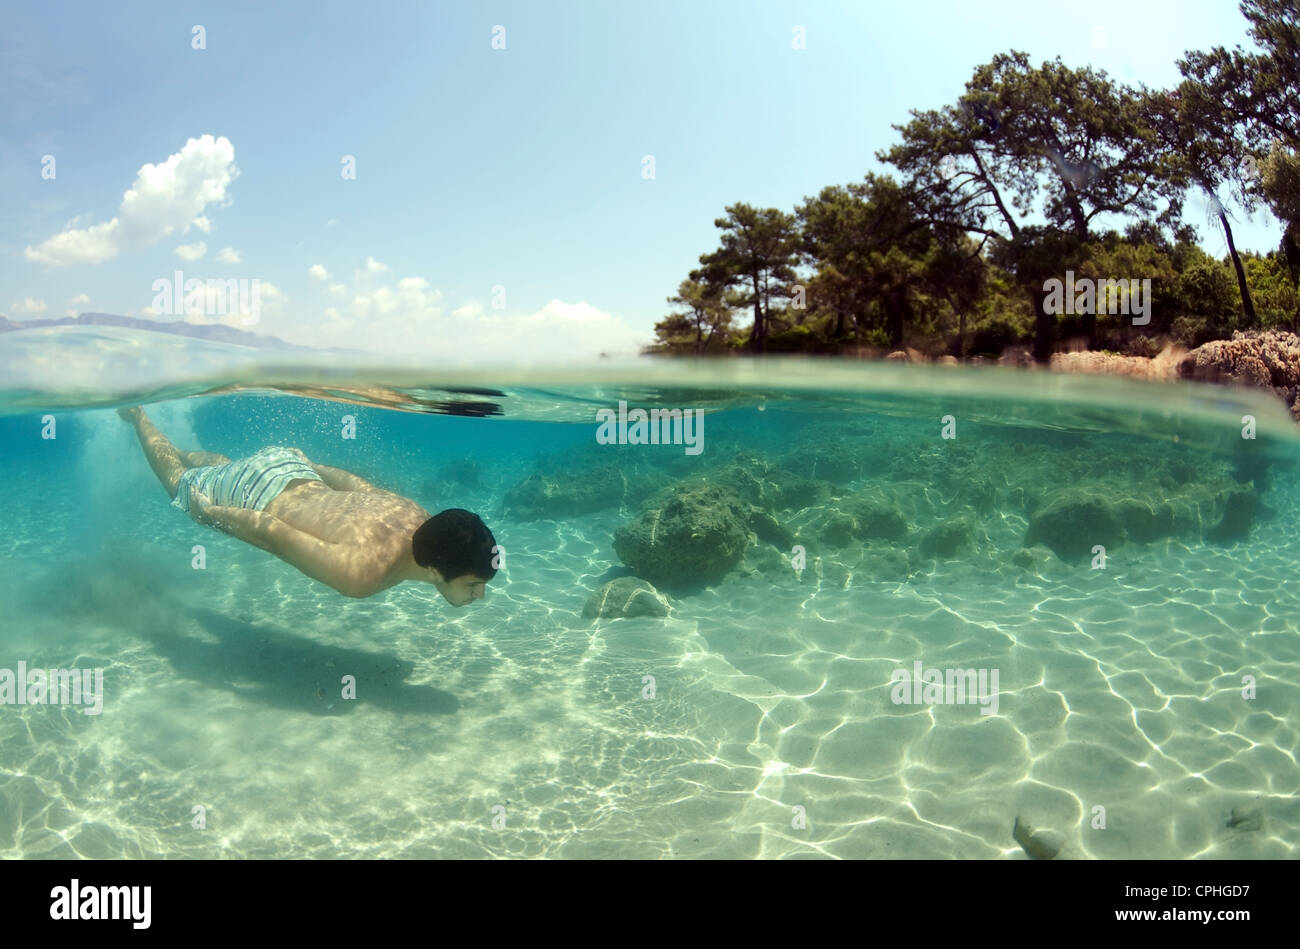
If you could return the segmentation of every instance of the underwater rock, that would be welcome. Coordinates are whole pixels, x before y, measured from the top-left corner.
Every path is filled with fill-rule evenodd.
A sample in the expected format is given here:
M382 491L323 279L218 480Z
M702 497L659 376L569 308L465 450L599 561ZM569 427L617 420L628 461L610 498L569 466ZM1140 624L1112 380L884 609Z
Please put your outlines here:
M1022 848L1030 858L1049 860L1057 856L1064 842L1063 835L1052 831L1034 830L1032 826L1017 816L1013 826L1013 838Z
M1102 545L1109 550L1122 544L1126 537L1126 531L1110 501L1085 491L1069 489L1059 493L1035 512L1030 519L1023 545L1028 548L1040 543L1049 548L1064 561L1080 561L1090 556L1094 545Z
M462 459L453 461L442 467L437 474L437 480L467 487L478 487L480 482L480 468L476 462Z
M603 463L589 466L563 474L535 473L509 490L504 497L505 510L511 516L521 520L551 519L595 512L620 503L628 491L627 479L618 466L611 463Z
M1011 558L1012 563L1027 570L1038 573L1053 555L1052 550L1040 545L1029 547L1022 547L1013 554Z
M828 482L808 477L795 471L774 466L755 453L744 452L736 454L731 461L714 469L694 481L714 485L729 491L748 504L774 511L788 509L800 509L822 503L830 498L831 486Z
M872 580L879 581L906 582L914 571L907 551L896 547L880 545L871 545L864 550L859 566Z
M1250 485L1238 485L1228 492L1221 521L1210 533L1212 539L1222 541L1238 540L1246 538L1256 519L1260 505L1256 491Z
M654 586L646 581L635 577L620 577L605 584L591 595L583 609L583 618L609 618L643 616L667 616L670 609L667 599L656 590Z
M828 482L800 475L784 469L778 469L770 474L762 500L772 509L789 510L798 510L827 502L831 495L831 486Z
M958 488L955 501L958 506L968 506L980 514L987 514L992 513L996 506L996 487L991 477L985 474L978 474L972 473L964 483Z
M896 505L879 493L872 495L862 495L851 498L827 514L821 525L820 534L823 540L830 544L843 547L857 542L873 540L895 541L904 538L910 529L907 521Z
M1162 491L1163 497L1115 497L1118 488L1112 483L1097 482L1089 486L1077 485L1058 491L1033 505L1023 546L1046 545L1064 561L1077 562L1089 556L1094 545L1102 545L1109 551L1127 541L1145 543L1174 538L1204 538L1225 541L1247 538L1260 509L1255 486L1225 481L1218 484L1190 484Z
M735 494L714 484L679 485L663 504L643 511L638 519L615 530L613 546L620 559L637 574L663 587L678 586L716 581L739 563L749 539L748 508Z
M796 453L784 459L785 469L795 472L807 471L810 478L821 479L841 486L854 480L862 475L863 469L854 451L838 451L827 448L817 448L809 451Z
M945 559L955 559L961 552L973 549L976 541L974 520L968 515L962 514L946 520L925 532L920 541L919 550L923 556Z
M749 517L749 525L759 539L767 542L781 549L790 549L794 543L794 535L785 527L770 513L760 508L752 508Z
M895 444L889 454L891 459L888 466L890 480L897 482L911 481L938 489L941 494L956 498L959 504L968 504L978 509L981 495L991 495L994 483L987 473L990 469L990 460L974 447L965 443L947 442L941 446L913 446L904 441Z
M1177 536L1193 532L1197 524L1194 509L1167 503L1150 504L1139 499L1125 498L1114 502L1111 508L1114 519L1127 539L1142 542L1150 542L1166 537Z
M745 552L741 570L748 575L761 575L770 579L778 579L787 577L798 579L800 574L794 570L790 557L782 553L778 548L766 543L751 545Z
M1110 550L1121 545L1127 537L1127 531L1114 504L1105 498L1082 490L1068 489L1059 493L1036 510L1031 517L1023 545L1029 548L1039 543L1051 549L1060 559L1071 562L1083 560L1091 554L1094 545L1101 545ZM1141 517L1142 505L1127 505L1126 509L1138 534L1137 539L1151 541L1158 536L1159 517L1152 512L1149 518Z
M765 477L769 465L754 453L739 453L732 461L710 472L706 479L708 483L728 491L749 504L763 505L765 498Z

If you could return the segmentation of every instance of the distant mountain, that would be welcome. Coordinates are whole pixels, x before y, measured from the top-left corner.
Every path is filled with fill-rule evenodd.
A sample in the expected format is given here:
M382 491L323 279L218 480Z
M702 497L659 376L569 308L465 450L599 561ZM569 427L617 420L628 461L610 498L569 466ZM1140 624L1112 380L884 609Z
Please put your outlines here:
M369 355L357 350L334 348L318 348L289 343L276 337L263 335L221 324L198 324L181 321L164 322L105 313L90 312L71 317L14 322L0 315L0 332L13 331L40 327L70 325L92 325L115 326L182 336L266 350L285 352L323 352L353 355Z

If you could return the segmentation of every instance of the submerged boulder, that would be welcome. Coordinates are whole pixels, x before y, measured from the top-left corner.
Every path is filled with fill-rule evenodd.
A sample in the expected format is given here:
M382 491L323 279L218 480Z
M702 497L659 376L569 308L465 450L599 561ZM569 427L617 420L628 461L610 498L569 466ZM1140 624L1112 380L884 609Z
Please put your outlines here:
M1222 517L1206 536L1215 541L1232 541L1245 539L1258 516L1261 507L1258 495L1252 484L1240 484L1232 487L1225 493Z
M1079 561L1089 556L1093 546L1099 544L1109 549L1120 545L1126 537L1124 526L1110 501L1087 491L1067 490L1057 494L1039 508L1031 518L1023 544L1027 548L1039 544L1048 547L1064 561Z
M800 465L797 470L775 466L757 454L749 452L735 454L732 460L706 473L698 480L728 490L747 504L773 511L804 508L822 503L831 496L831 484L826 480L799 473L807 468Z
M821 524L820 536L828 544L841 547L868 541L899 541L908 533L909 525L898 505L880 492L857 496L849 499L827 514Z
M947 560L956 558L962 553L973 549L976 545L975 524L974 519L968 514L960 514L942 522L925 532L920 541L919 552L924 556Z
M480 483L480 467L477 462L465 459L459 459L449 462L440 469L437 476L438 480L447 483L468 487L478 487Z
M864 550L859 566L866 576L876 581L906 582L914 571L908 551L896 547L883 545L868 545Z
M669 612L669 604L665 597L657 591L653 585L636 577L620 577L605 584L591 595L584 606L583 613L584 618L606 618L648 616L666 616Z
M720 579L740 561L749 539L749 507L734 494L716 485L690 484L679 486L659 504L646 510L634 521L615 530L613 546L620 559L638 575L665 587L711 582Z
M1043 546L1039 545L1032 547L1023 547L1013 553L1011 561L1014 565L1033 573L1038 573L1054 557L1053 552Z
M826 446L788 455L785 461L785 467L793 471L807 471L812 478L821 479L842 486L860 477L863 472L863 466L856 452L850 451L840 451Z
M1041 543L1063 560L1077 562L1089 557L1095 544L1111 549L1126 542L1147 543L1178 538L1229 542L1246 538L1258 515L1260 505L1254 485L1225 482L1217 484L1190 484L1159 497L1118 497L1115 484L1070 487L1051 494L1032 512L1024 541L1025 548Z
M763 500L769 508L780 510L798 510L825 503L831 497L831 485L826 481L803 476L783 469L779 469L770 473Z
M595 512L620 503L628 492L628 480L618 466L612 463L602 463L565 473L535 473L509 490L504 497L505 510L511 516L521 520L552 519Z

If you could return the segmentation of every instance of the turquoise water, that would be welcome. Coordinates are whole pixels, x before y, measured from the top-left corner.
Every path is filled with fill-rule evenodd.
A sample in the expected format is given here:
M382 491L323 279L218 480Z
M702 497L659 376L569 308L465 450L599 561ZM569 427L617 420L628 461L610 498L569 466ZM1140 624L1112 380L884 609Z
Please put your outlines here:
M1300 591L1300 436L1281 407L1258 393L1004 372L813 362L611 366L580 373L468 370L445 373L208 361L219 347L159 353L147 335L109 330L69 342L47 368L77 367L57 378L31 369L31 341L10 339L0 419L0 498L6 511L0 668L102 669L102 713L56 704L0 705L0 855L7 857L428 857L1027 858L1011 831L1018 817L1062 858L1293 857L1300 842ZM139 403L176 446L241 457L267 445L291 445L437 511L458 506L481 514L506 555L482 602L455 609L430 585L407 582L366 599L348 599L263 551L193 522L170 504L115 406ZM706 410L702 446L597 444L597 410L629 406ZM639 574L652 582L668 615L584 616L589 599L612 579ZM998 683L972 702L896 688L892 675L921 670L972 670ZM1242 415L1256 417L1257 438L1242 438ZM356 677L356 699L341 696L343 674Z

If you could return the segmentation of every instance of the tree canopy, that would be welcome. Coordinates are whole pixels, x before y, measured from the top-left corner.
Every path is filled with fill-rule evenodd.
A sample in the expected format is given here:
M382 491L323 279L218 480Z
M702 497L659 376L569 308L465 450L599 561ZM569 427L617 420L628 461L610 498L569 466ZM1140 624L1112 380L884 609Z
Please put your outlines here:
M826 186L790 211L733 203L716 222L720 240L667 300L679 308L657 323L654 353L843 352L911 346L933 355L995 355L1008 345L1026 345L1042 360L1063 343L1146 353L1168 340L1194 345L1245 327L1297 326L1300 270L1300 5L1294 0L1243 0L1240 6L1255 47L1190 51L1177 64L1183 78L1173 89L1132 88L1091 67L1072 68L1058 58L1035 65L1024 51L1010 50L975 68L963 94L945 107L911 111L896 144L876 156L895 173L867 172L861 181ZM1146 279L1152 285L1151 322L1139 326L1110 312L1057 313L1045 285L1068 274L1081 279ZM1263 202L1286 228L1278 250L1263 255L1238 252L1231 225L1233 206L1251 212ZM1186 200L1193 195L1207 202L1229 248L1224 260L1213 259L1197 246L1195 231L1182 223Z

